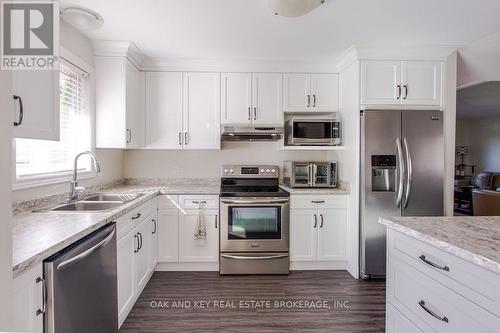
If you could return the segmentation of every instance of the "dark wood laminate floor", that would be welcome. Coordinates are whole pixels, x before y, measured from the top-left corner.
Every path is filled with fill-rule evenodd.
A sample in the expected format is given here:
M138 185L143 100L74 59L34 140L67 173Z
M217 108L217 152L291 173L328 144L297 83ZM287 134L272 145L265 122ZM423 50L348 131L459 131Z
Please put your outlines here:
M345 271L296 271L287 276L267 276L263 275L243 276L221 276L216 272L155 272L120 330L121 333L190 332L379 332L384 332L385 310L385 282L355 280ZM173 308L173 301L184 301L176 304L191 305L187 308ZM197 307L196 301L210 302L206 308ZM310 303L305 305L305 301L315 301L316 308ZM221 304L235 307L222 309ZM260 301L252 305L251 301ZM284 307L280 301L285 301Z

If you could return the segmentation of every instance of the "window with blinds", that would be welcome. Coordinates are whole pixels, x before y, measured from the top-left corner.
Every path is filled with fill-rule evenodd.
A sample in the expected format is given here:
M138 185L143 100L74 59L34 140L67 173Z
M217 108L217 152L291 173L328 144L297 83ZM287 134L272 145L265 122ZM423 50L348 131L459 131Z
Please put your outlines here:
M72 172L74 157L80 152L91 149L91 120L87 105L87 73L67 62L61 61L60 66L59 100L60 104L60 141L54 141L23 139L15 139L16 165L16 181L44 179L59 178L66 176ZM91 171L90 159L79 159L79 172Z

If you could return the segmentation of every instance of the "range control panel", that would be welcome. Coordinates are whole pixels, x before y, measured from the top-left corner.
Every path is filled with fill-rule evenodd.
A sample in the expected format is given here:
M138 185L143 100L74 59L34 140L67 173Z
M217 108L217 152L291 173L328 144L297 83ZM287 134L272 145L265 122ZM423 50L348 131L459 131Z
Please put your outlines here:
M279 178L279 167L275 165L224 165L221 171L222 177L248 178Z

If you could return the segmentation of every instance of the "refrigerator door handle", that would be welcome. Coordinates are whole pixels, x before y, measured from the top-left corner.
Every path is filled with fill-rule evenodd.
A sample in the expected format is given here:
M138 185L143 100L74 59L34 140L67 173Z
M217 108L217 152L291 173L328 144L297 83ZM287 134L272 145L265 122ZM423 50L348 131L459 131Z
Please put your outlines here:
M407 172L406 187L406 189L404 201L404 207L405 209L408 205L411 192L413 174L412 165L412 161L411 154L408 143L406 138L403 139L406 155Z
M404 177L405 171L405 167L403 161L403 157L401 141L399 137L396 140L397 156L399 164L398 168L399 170L399 180L397 196L396 202L396 206L399 208L401 205L401 203L403 195Z

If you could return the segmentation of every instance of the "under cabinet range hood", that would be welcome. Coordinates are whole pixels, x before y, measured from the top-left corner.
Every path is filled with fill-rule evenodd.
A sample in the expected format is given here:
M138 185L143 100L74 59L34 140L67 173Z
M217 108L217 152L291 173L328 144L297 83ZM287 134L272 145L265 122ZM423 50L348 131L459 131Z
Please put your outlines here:
M283 135L283 127L253 127L249 126L247 127L224 127L223 132L221 136L221 141L276 141L281 139Z

